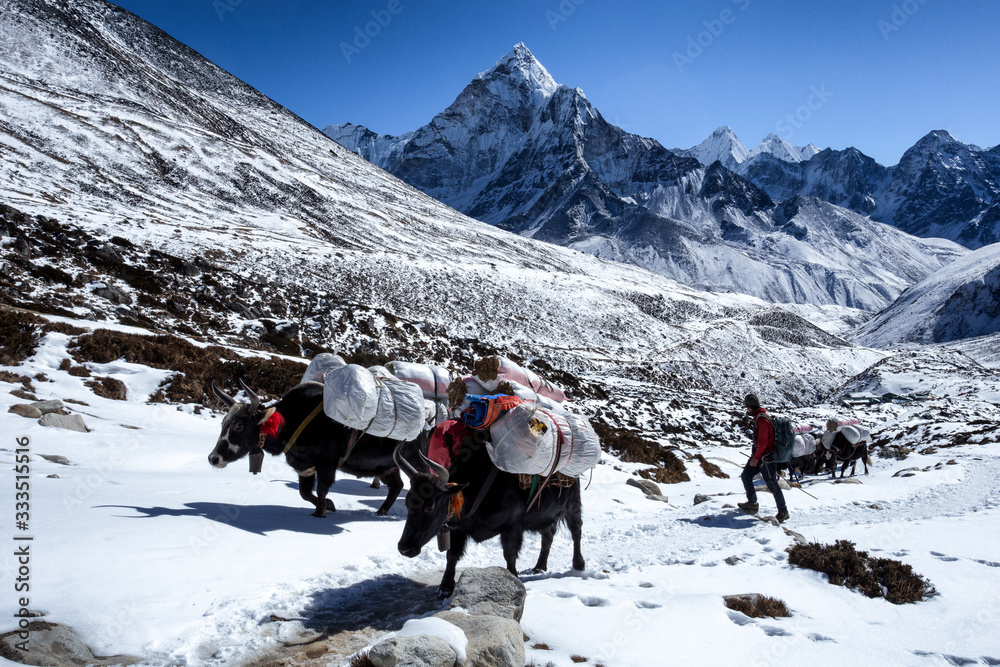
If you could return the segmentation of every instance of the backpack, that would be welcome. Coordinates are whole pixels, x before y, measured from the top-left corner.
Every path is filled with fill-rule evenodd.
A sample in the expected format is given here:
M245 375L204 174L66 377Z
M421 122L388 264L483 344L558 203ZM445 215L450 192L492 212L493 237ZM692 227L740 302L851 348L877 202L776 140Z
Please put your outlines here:
M771 416L770 419L774 428L775 442L774 461L777 463L785 463L789 462L792 456L794 448L795 435L793 430L794 426L790 420L784 417L777 417Z

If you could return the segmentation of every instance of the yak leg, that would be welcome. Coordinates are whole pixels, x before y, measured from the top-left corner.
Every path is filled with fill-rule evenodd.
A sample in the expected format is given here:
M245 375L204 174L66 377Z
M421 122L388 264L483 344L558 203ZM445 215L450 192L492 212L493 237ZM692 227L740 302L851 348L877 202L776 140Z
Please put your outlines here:
M582 554L582 507L579 495L579 485L576 486L576 498L570 509L566 518L568 527L572 537L574 551L572 565L573 569L581 571L585 569L585 560Z
M530 570L526 571L527 574L535 574L547 571L547 562L551 547L557 528L556 523L551 526L541 531L541 546L538 559L534 567Z
M316 492L317 496L316 509L312 516L319 518L325 518L327 510L332 511L336 511L333 501L327 498L329 490L335 480L336 469L332 467L317 470L317 487Z
M451 545L446 554L446 568L438 590L438 597L442 599L452 596L455 586L455 576L457 563L464 554L468 535L464 532L455 530L451 532Z
M375 489L379 489L381 485L381 481L379 476L375 476L373 480L370 485L370 488Z
M516 561L523 542L523 527L519 524L513 527L508 527L502 531L500 536L502 549L507 568L513 575L517 576Z
M382 516L386 516L403 488L403 483L398 468L391 472L382 476L387 485L387 495L386 499L378 510L377 515Z
M300 497L314 506L318 506L319 500L313 492L315 481L315 475L305 476L299 475L299 491ZM326 498L326 505L328 510L335 511L332 500Z

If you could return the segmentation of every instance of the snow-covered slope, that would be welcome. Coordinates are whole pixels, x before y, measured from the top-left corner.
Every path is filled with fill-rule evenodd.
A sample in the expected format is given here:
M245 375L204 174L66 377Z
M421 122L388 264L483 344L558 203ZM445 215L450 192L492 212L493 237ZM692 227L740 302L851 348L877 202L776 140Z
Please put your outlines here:
M994 548L1000 538L1000 459L997 380L966 373L970 365L952 357L901 353L858 377L853 386L903 388L920 381L940 397L908 405L880 404L850 413L870 427L876 441L871 472L837 484L824 474L805 478L803 488L784 491L792 518L780 527L741 514L732 505L744 497L737 477L748 448L737 409L716 393L602 377L612 399L582 406L614 424L627 416L629 426L682 459L690 481L659 485L669 502L652 501L627 481L646 465L623 461L608 452L583 492L585 571L570 570L572 551L567 531L557 533L546 573L523 575L527 595L522 622L528 659L535 664L601 664L628 667L655 664L729 664L736 655L812 664L993 664L1000 655L1000 643L991 628L1000 576ZM146 401L166 373L130 362L84 363L88 371L120 380L128 388L126 401L100 397L62 366L74 335L51 331L24 364L0 367L0 428L11 440L0 451L0 467L15 468L14 435L30 449L30 523L18 536L33 536L28 609L46 622L70 625L98 655L131 654L150 666L295 664L304 667L347 667L352 654L396 632L408 618L431 616L443 607L434 593L446 560L432 545L411 560L395 549L407 510L399 499L386 518L374 515L385 493L343 474L330 494L339 509L320 521L297 495L295 472L278 457L266 457L261 475L250 475L243 464L215 470L205 460L220 432L220 413ZM903 561L935 586L935 597L913 604L895 605L828 582L826 576L790 565L786 550L802 539L829 544L848 539L873 556ZM32 380L39 399L61 400L93 430L87 433L54 430L6 411L23 387L15 377ZM754 619L725 607L723 596L752 592L778 598L789 606L791 617ZM469 545L458 570L504 564L498 539ZM800 423L822 423L839 412L830 404L785 413ZM0 596L0 634L15 628L18 599ZM538 554L539 538L528 533L518 563L527 568ZM20 566L11 548L0 553L0 569L9 583ZM0 501L14 508L14 484L3 484ZM3 522L0 534L11 545L13 523ZM762 511L773 512L773 499L760 492ZM699 456L729 477L710 476ZM84 330L109 325L72 320ZM666 650L663 628L672 629Z
M888 308L861 327L854 336L865 344L883 347L902 342L940 343L1000 334L1000 243L979 249L961 258L908 289Z
M4 302L103 319L145 322L151 326L270 347L277 326L293 332L294 348L366 349L388 354L415 345L432 357L439 338L458 350L463 339L529 358L542 357L569 370L616 366L623 372L677 372L739 395L751 381L776 398L820 391L879 355L855 351L793 317L785 321L785 343L773 344L772 328L758 322L769 306L748 296L703 293L648 272L502 231L461 215L352 154L281 107L138 18L103 1L17 0L0 27L0 148L3 152L0 197L14 207L4 214ZM791 380L803 366L826 370ZM721 362L740 364L745 376L733 375ZM365 322L353 322L354 311L368 312Z
M731 170L766 159L781 164L796 164L815 152L815 147L796 148L772 134L750 154L728 126L720 129L684 157L647 138L628 133L606 121L581 90L557 84L522 43L467 86L452 105L426 125L403 137L381 137L358 125L329 126L325 133L426 193L482 221L538 239L569 246L608 259L635 264L687 284L746 293L774 302L842 305L873 311L886 307L902 288L951 260L961 249L892 233L892 242L866 245L863 240L884 236L883 227L859 217L848 220L840 209L819 202L811 207L816 233L789 232L788 216L775 208L773 199ZM794 245L790 255L775 251Z

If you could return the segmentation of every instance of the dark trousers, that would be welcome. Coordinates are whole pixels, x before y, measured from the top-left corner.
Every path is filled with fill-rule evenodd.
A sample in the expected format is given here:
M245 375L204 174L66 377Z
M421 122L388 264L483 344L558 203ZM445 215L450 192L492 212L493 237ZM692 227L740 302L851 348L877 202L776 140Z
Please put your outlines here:
M771 461L761 461L755 466L751 466L748 461L741 474L748 501L753 504L757 504L757 495L752 481L759 472L774 497L779 512L785 510L786 506L782 491L777 480L776 462Z

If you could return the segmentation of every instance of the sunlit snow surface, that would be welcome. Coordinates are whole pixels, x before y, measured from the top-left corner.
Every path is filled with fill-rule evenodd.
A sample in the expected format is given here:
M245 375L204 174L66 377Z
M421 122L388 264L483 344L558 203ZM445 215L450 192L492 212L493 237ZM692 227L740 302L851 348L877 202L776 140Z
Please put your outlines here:
M686 461L691 482L661 487L670 504L652 501L624 482L637 466L605 456L584 493L586 571L571 571L571 543L564 529L557 536L547 574L524 576L528 594L523 622L529 659L569 666L573 655L610 665L649 665L650 655L665 655L675 664L720 664L738 655L769 664L945 664L957 657L976 665L1000 657L1000 641L993 630L1000 619L1000 444L976 419L995 425L999 416L997 375L974 380L944 357L936 367L925 358L919 380L931 383L939 399L905 405L887 404L852 412L872 428L875 439L903 434L893 443L917 448L905 461L875 457L871 474L849 484L835 484L825 477L811 478L802 490L785 491L793 518L784 526L821 543L847 538L874 555L900 559L932 582L939 595L919 604L898 606L830 585L818 574L788 566L785 550L794 538L782 529L722 507L743 499L737 477L746 447L694 446L683 435L656 438L664 446L681 444L683 454L701 453L730 475L730 480L705 477L696 460ZM323 520L314 518L295 492L295 473L278 458L267 458L262 475L250 476L243 461L217 471L205 459L219 434L220 416L145 401L164 373L121 362L91 368L126 382L130 398L124 402L97 398L76 378L56 368L66 354L67 336L51 332L33 359L9 371L32 375L43 371L52 382L35 381L37 397L81 400L66 407L85 416L91 434L48 429L5 411L14 385L0 382L1 466L12 468L16 436L31 439L31 606L48 620L74 626L98 654L132 653L154 665L231 663L294 652L285 645L312 641L322 632L360 636L354 644L313 664L345 664L348 654L398 630L407 619L430 615L442 606L433 595L445 560L432 546L410 561L395 551L406 509L400 500L385 519L374 515L385 491L370 489L367 481L342 476L332 491L338 510ZM656 404L654 388L607 379L608 389L645 407L633 425L654 436L660 424L697 414L699 405L713 409L703 420L710 433L727 419L710 393L689 394L683 408ZM757 592L785 600L792 618L752 620L724 608L722 595ZM895 387L907 381L907 354L880 366L867 388ZM471 547L461 567L503 564L499 543L495 540ZM796 421L816 423L847 411L829 406L794 411ZM533 564L539 541L531 536L522 551L521 568ZM13 618L15 595L0 596L0 617ZM13 511L13 484L3 484L0 503ZM16 566L8 549L0 561L7 582ZM388 598L394 611L378 619L371 610ZM65 456L68 467L42 459L41 454ZM946 446L959 433L970 435L965 445ZM694 494L710 494L711 501L693 507ZM774 509L767 493L760 498L764 514ZM892 477L906 468L913 476Z

